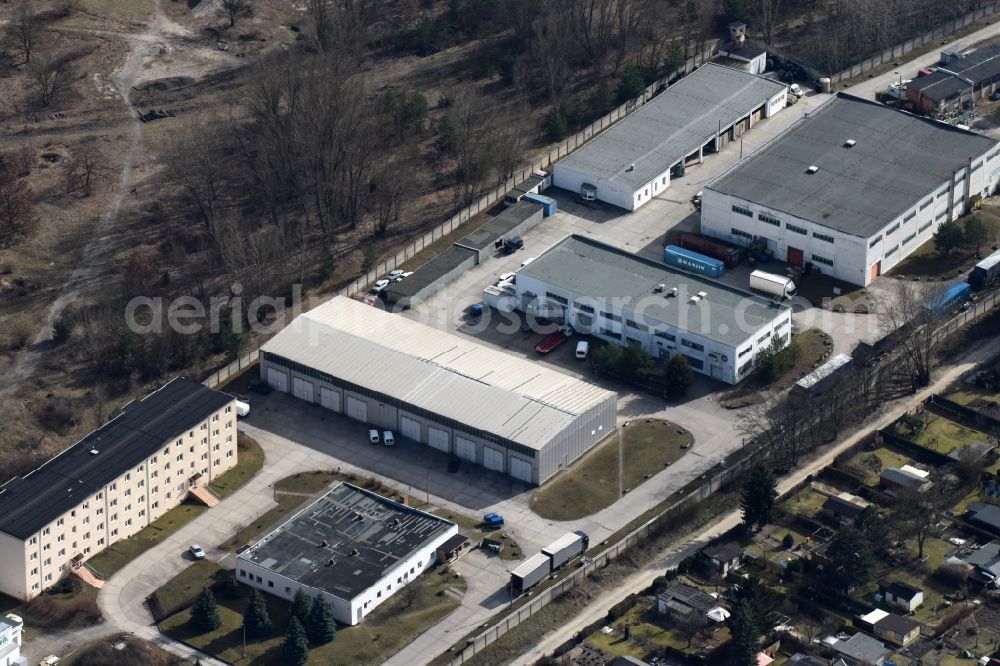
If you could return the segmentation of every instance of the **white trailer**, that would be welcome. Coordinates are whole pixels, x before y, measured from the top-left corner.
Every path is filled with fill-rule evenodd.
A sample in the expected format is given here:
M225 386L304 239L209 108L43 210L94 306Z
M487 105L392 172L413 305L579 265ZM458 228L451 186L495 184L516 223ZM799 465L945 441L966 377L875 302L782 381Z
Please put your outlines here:
M549 557L543 553L538 553L522 563L511 572L511 591L513 595L517 596L527 591L540 582L551 572L551 562Z
M750 289L758 291L783 298L790 298L796 296L796 286L793 280L787 277L754 269L750 276L749 285Z
M551 562L551 570L555 571L573 558L583 553L587 547L585 538L581 533L568 533L548 546L542 549L542 553L550 558Z

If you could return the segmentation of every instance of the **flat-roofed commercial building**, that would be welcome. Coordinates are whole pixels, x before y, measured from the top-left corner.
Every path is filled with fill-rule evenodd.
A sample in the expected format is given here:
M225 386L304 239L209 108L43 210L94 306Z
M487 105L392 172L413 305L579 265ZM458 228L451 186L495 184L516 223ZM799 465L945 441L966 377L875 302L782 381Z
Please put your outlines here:
M578 193L584 184L596 187L596 199L633 211L669 187L672 170L690 163L701 162L705 154L719 151L730 141L736 140L757 122L773 115L785 107L787 100L787 86L779 82L722 65L707 63L677 82L637 110L601 133L555 165L553 179L556 186Z
M426 325L339 296L298 317L261 348L261 377L273 388L376 427L394 430L397 434L528 483L541 484L614 430L616 423L616 394L565 374Z
M25 600L36 596L111 543L130 537L181 502L192 487L205 485L237 463L235 397L178 377L142 399L126 404L118 416L24 477L16 477L0 487L0 592Z
M311 597L322 595L332 606L335 620L354 626L382 603L436 563L438 548L458 533L454 523L346 483L340 483L237 556L236 580L282 598L291 599L300 588Z
M867 285L931 238L940 225L965 213L973 199L993 194L1000 178L1000 149L996 141L981 135L839 92L828 101L704 187L701 214L701 233L744 245L756 244L793 265L810 264L821 272L853 284Z
M592 239L574 235L564 239L518 271L514 287L518 310L570 324L575 330L624 346L634 342L659 359L682 353L693 370L733 385L748 375L758 352L770 348L776 339L782 348L791 338L791 311L788 307L735 288L671 268Z

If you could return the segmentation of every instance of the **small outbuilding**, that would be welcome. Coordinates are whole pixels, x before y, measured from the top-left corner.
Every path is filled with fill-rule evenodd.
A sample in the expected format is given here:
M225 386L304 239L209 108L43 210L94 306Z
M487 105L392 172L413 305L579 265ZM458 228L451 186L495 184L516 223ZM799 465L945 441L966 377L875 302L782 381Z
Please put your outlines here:
M715 573L724 577L731 571L738 569L742 564L744 550L738 544L731 542L710 546L702 551L702 553Z
M922 590L918 588L899 581L894 581L889 583L880 583L878 595L883 602L896 607L907 612L911 612L918 608L924 601L924 594Z

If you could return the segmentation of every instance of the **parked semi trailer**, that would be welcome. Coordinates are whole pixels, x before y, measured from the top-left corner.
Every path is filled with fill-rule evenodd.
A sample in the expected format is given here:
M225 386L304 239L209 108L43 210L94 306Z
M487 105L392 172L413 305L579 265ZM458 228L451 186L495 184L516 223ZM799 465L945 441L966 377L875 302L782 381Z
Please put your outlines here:
M745 249L730 245L704 235L689 233L682 233L679 239L679 245L683 248L697 252L723 262L727 268L734 268L739 264L745 253Z
M511 591L513 595L517 596L529 590L543 580L551 571L551 562L548 556L543 553L538 553L517 566L511 573Z
M686 249L676 245L667 245L664 252L664 260L666 264L688 272L715 278L721 277L725 271L725 264L721 261L697 252Z
M758 291L783 298L790 298L796 295L796 286L793 280L787 277L759 270L755 270L750 274L749 287L753 290Z
M582 532L572 532L565 535L548 546L543 548L541 552L549 557L551 561L551 570L555 571L572 559L586 550L589 540L586 534Z
M969 283L972 289L976 291L980 291L1000 282L1000 249L977 264L973 269L969 276Z
M925 309L931 312L935 318L939 317L946 313L959 307L962 303L971 298L972 293L972 289L969 283L965 282L960 282L951 286L941 295L924 305Z

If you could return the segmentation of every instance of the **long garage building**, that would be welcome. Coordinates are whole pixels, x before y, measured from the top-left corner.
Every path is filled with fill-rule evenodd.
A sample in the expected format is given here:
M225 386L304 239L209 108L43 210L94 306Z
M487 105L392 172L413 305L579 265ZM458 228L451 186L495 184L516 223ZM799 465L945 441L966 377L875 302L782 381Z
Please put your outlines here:
M770 250L776 257L793 265L812 264L813 268L844 281L866 286L930 239L941 224L963 215L974 201L995 192L1000 174L1000 144L984 136L843 93L839 93L753 154L705 186L701 214L701 232L735 243Z
M721 65L708 63L671 86L637 110L589 141L554 167L554 185L573 192L593 191L597 199L631 211L640 207L669 186L672 171L691 163L700 163L705 154L719 151L730 141L736 140L757 122L785 108L788 88L780 82Z
M403 436L528 483L540 484L573 462L616 428L616 394L559 372L454 335L344 297L337 297L297 318L261 348L261 377L273 388L379 428L392 429Z

